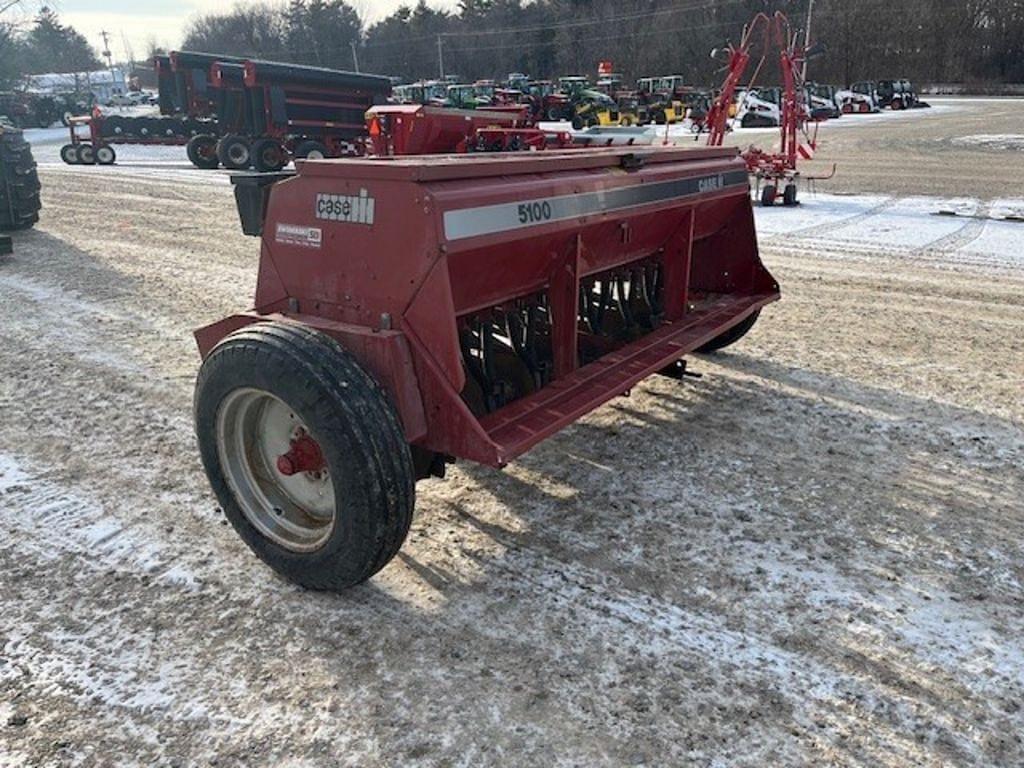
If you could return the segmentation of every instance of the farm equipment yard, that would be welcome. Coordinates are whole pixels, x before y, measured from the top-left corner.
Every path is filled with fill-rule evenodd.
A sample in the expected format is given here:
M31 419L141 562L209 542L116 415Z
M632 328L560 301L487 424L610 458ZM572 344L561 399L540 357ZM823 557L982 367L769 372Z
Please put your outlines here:
M417 511L405 548L371 582L340 595L308 592L273 575L228 527L197 457L191 407L197 360L192 331L251 303L259 248L241 232L226 172L196 170L179 147L120 147L116 167L63 165L58 155L66 129L28 130L42 178L44 207L36 230L18 234L14 256L0 256L0 301L5 306L0 352L0 506L5 532L0 545L0 765L684 765L1021 765L1024 760L1024 222L1024 100L934 99L933 110L844 117L825 126L814 173L838 161L841 171L794 208L754 208L762 259L783 293L744 340L719 353L688 358L699 378L646 380L499 471L461 462L417 487ZM729 135L735 147L777 131L750 129Z

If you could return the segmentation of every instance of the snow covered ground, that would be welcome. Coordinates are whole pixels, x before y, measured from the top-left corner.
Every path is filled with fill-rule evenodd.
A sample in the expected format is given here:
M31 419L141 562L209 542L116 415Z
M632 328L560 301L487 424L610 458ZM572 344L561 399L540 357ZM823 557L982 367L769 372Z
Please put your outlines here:
M1024 196L984 202L974 198L904 197L881 195L843 195L802 191L799 207L754 208L760 240L779 248L814 248L818 254L840 257L879 255L929 260L950 265L966 264L1019 270L1024 264L1024 248L1017 247L1024 237ZM66 166L45 143L37 149L40 165L55 177L68 176L137 179L185 189L190 186L221 187L229 184L229 172L197 170L182 158L182 147L120 147L118 164L112 167Z
M17 236L14 256L0 259L0 706L0 766L491 766L928 766L1018 766L1024 764L1024 519L1024 399L1024 225L1009 218L1024 207L1018 186L987 183L989 194L803 194L801 207L755 209L763 259L784 293L736 347L692 361L704 378L683 383L653 377L499 472L459 463L445 480L420 484L414 526L401 554L369 584L340 597L304 592L274 577L229 530L199 465L191 421L192 388L198 362L190 330L245 306L251 301L258 244L240 233L226 173L192 170L178 148L127 148L114 168L64 166L54 154L64 135L38 136L45 210L37 229ZM938 172L992 152L1001 164L1020 162L1007 149L951 146ZM957 122L948 137L1013 133ZM895 113L894 126L920 113Z
M952 267L963 266L983 267L1024 272L1024 198L1002 199L988 203L969 198L899 197L872 195L805 194L800 205L792 210L781 207L755 208L755 214L760 242L773 249L797 250L835 258L883 256L908 260L923 260Z

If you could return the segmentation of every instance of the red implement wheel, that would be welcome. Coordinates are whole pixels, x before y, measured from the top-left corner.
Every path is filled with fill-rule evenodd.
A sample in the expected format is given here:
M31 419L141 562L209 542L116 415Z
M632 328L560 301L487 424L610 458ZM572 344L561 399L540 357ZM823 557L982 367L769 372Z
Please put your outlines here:
M104 144L97 148L94 153L95 157L95 162L100 165L113 165L116 161L116 151L109 145Z
M208 355L197 379L194 410L196 431L204 467L225 514L245 542L266 563L291 581L312 589L339 591L369 579L397 553L409 529L414 503L414 466L398 417L381 388L337 342L325 335L292 323L265 322L251 325L225 337Z
M308 140L299 143L295 150L295 156L300 159L308 159L313 160L324 159L330 156L327 148L323 143L313 140Z
M231 170L245 170L250 168L252 155L248 140L239 136L228 136L223 138L217 143L216 153L220 164Z
M70 165L78 164L77 149L79 148L74 144L65 144L60 151L60 156L63 162Z
M263 138L254 143L251 150L253 167L259 172L272 172L281 170L289 161L288 153L277 139Z
M220 164L217 155L217 137L207 134L200 134L190 138L186 146L186 154L191 163L198 168L208 170L217 169Z
M731 345L736 342L748 333L756 322L759 316L760 310L757 310L745 319L722 334L701 346L696 351L700 353L707 353L716 351Z
M761 190L760 202L762 207L769 207L775 204L774 203L777 195L777 189L775 185L767 185Z
M79 144L76 150L77 164L90 165L95 164L94 150L91 144Z

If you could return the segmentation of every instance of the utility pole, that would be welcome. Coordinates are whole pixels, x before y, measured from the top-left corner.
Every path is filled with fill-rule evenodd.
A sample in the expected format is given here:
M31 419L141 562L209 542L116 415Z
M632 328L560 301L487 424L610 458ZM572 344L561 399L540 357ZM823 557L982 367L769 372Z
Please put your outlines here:
M357 54L357 50L355 41L350 41L354 64L354 69L356 73L360 73L359 63Z
M110 95L122 95L117 83L117 79L112 62L112 52L110 51L109 40L110 34L103 29L100 34L104 43L104 48L101 55L107 60L107 64L108 70L111 76L110 91Z
M102 30L100 34L104 42L104 50L102 51L102 55L107 61L108 69L113 70L112 59L112 52L110 51L109 40L110 34Z
M444 65L443 58L442 39L442 35L438 33L437 38L438 61L439 67L439 79L443 81L444 79Z

